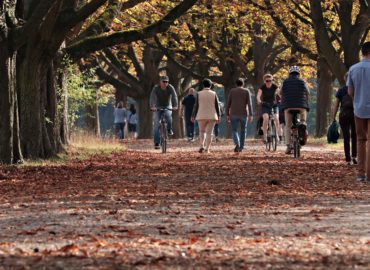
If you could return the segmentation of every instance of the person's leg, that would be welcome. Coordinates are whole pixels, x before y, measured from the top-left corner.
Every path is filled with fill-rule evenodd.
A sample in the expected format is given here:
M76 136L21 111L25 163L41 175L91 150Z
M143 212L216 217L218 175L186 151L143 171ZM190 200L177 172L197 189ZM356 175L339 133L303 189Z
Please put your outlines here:
M241 118L240 120L239 118L240 126L240 151L244 149L245 143L246 133L247 123L247 119L245 118Z
M199 132L200 141L201 147L199 148L204 149L205 147L205 142L206 136L205 138L206 126L206 122L208 121L204 120L198 120Z
M168 110L167 110L165 112L164 110L165 116L165 117L167 124L167 129L169 134L173 133L172 130L172 111Z
M263 127L262 125L263 133L263 139L266 143L267 139L267 131L268 127L269 115L267 113L263 113L262 118L263 116Z
M185 122L186 134L187 138L190 138L190 125L191 121L190 118L186 117L185 118Z
M286 109L284 112L285 120L285 137L286 145L289 146L290 146L291 140L291 130L292 120L292 116L289 111L290 111L290 109Z
M160 141L160 123L161 111L157 111L155 112L154 113L154 125L153 129L154 137L154 143L155 145L159 145Z
M212 132L214 129L214 125L215 127L216 121L214 120L207 120L206 129L206 142L205 149L208 153L209 151L212 140Z
M347 162L351 162L350 147L350 125L348 117L342 116L343 117L339 117L339 123L342 131L344 144L345 159Z
M367 141L366 156L365 163L366 177L368 182L370 182L370 148L370 119L366 119L366 127L367 135L366 133Z
M238 132L238 125L239 119L237 117L231 116L230 118L231 122L232 136L234 144L239 148L240 146L240 142Z
M194 139L194 123L190 121L189 124L189 130L190 138L193 139Z
M367 131L368 127L367 126L367 119L362 119L355 116L356 131L357 137L358 160L358 162L357 173L359 177L365 177L365 169L366 163L365 165L366 159L366 151Z
M352 115L350 118L350 123L351 137L352 157L355 164L357 164L357 139L356 128L354 116Z

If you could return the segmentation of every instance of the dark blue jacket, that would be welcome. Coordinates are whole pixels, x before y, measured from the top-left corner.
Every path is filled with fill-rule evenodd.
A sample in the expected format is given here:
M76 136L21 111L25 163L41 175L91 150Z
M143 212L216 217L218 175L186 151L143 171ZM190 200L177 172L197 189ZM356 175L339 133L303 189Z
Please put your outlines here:
M291 74L283 83L281 91L282 100L281 107L282 109L295 108L304 108L309 110L308 98L309 92L308 88L305 82L299 76L295 74Z

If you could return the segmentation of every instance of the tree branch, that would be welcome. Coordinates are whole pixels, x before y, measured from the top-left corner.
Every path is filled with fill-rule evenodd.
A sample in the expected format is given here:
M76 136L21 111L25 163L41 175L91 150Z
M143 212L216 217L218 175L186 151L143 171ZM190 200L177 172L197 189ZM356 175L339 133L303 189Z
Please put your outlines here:
M183 14L195 4L198 0L185 0L178 5L174 8L162 19L153 24L143 28L144 29L126 31L114 33L110 35L105 36L93 37L87 38L79 42L75 43L68 47L67 47L65 51L74 58L81 57L89 53L99 50L103 48L108 47L119 44L126 43L130 43L134 41L145 39L153 36L157 33L167 31L169 27L173 24L173 22Z

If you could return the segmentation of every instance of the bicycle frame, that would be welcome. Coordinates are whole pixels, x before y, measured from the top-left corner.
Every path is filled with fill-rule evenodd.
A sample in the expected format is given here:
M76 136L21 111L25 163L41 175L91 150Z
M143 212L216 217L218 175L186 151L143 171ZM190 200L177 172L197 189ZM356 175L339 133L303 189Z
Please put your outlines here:
M274 151L278 150L277 149L277 134L275 122L275 114L274 109L272 106L269 114L268 127L267 131L267 135L266 150L270 151L271 149Z
M166 117L164 112L169 110L171 109L165 108L157 109L157 111L163 112L161 113L160 122L160 144L162 151L162 153L166 153L167 151L167 146L168 134Z

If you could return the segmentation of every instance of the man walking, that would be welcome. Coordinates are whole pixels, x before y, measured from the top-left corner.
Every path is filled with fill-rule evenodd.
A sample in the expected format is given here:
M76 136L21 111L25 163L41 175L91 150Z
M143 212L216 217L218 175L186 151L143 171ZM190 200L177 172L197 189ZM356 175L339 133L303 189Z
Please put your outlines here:
M362 61L352 66L349 71L347 83L348 89L348 94L353 97L354 103L354 109L357 138L358 164L358 170L356 179L359 181L365 181L370 184L370 110L370 42L365 42L361 49L363 57Z
M251 101L251 95L249 91L245 88L243 88L244 84L244 80L240 77L236 82L236 88L231 89L229 94L228 99L226 110L227 120L229 123L231 120L232 134L233 140L235 145L234 152L241 152L244 148L246 134L247 118L248 115L250 124L253 120L253 113ZM240 126L240 133L238 133L238 126Z
M186 130L187 137L189 141L193 141L194 137L194 124L191 120L193 110L196 100L195 95L194 97L195 92L194 88L190 88L188 91L188 95L183 99L182 104L181 111L181 115L184 115L185 120Z

